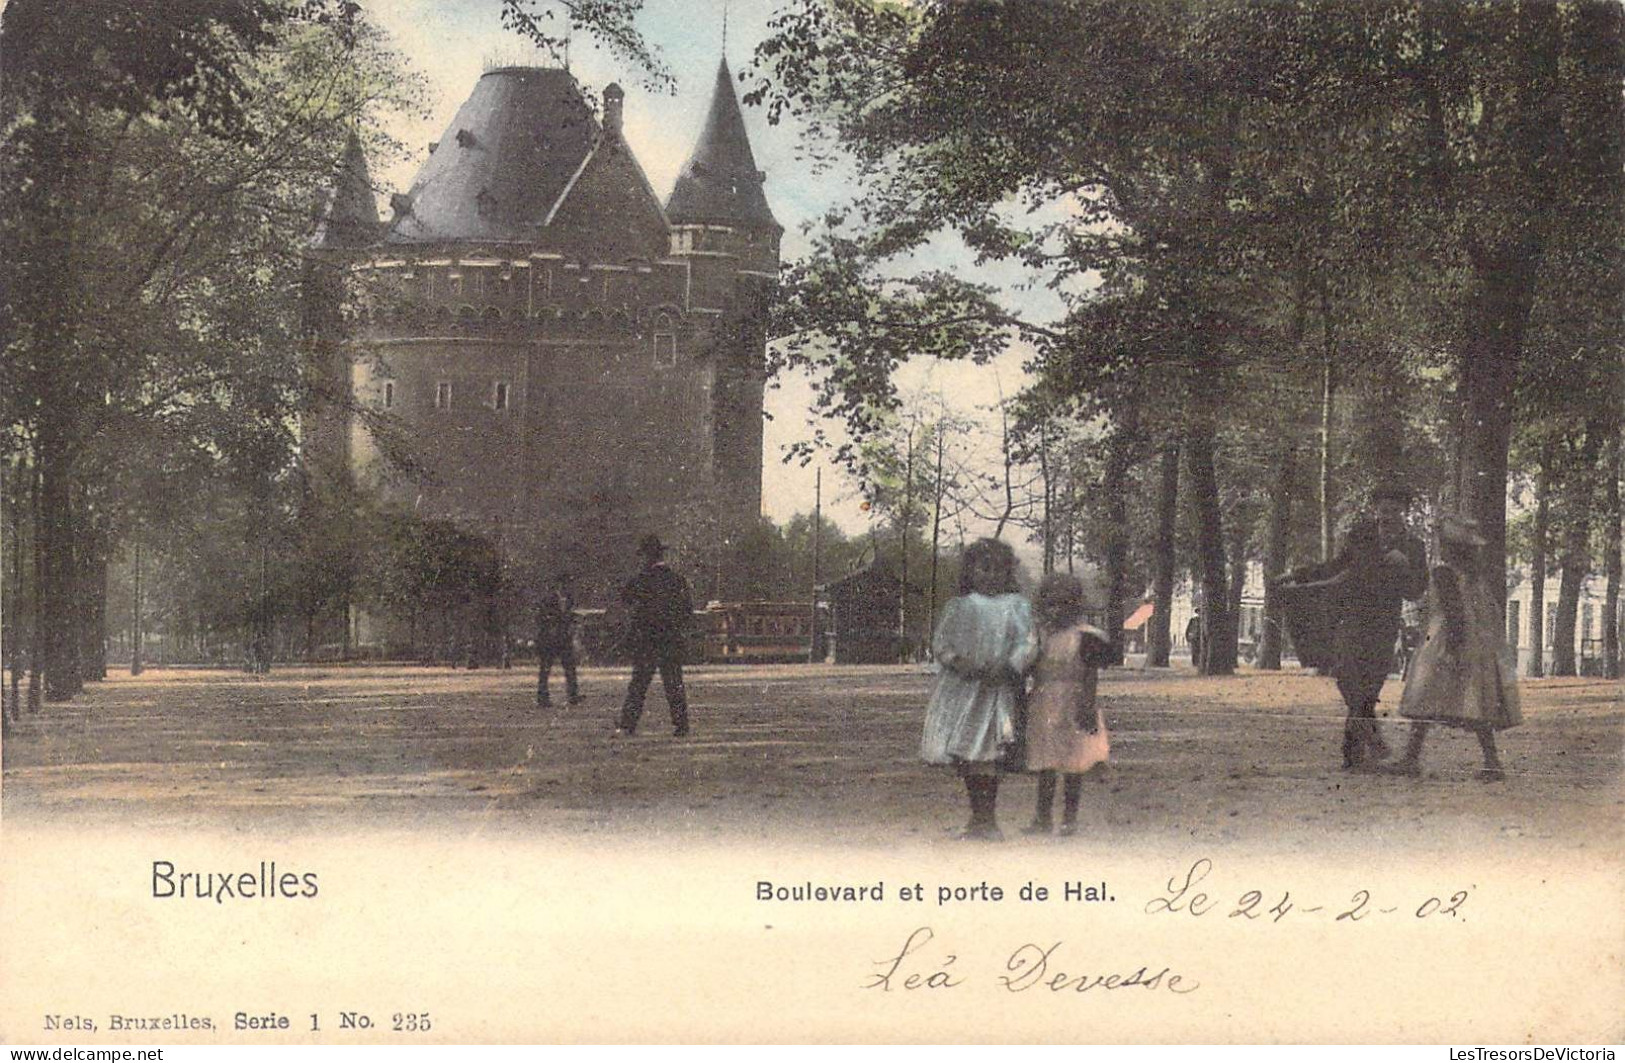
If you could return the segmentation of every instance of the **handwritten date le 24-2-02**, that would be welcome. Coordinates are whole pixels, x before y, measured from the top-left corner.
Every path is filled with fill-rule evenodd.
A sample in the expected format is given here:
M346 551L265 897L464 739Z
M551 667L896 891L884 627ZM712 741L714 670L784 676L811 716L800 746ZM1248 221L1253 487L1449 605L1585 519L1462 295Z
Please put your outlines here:
M1299 898L1287 889L1274 890L1244 889L1227 903L1227 896L1207 882L1214 869L1213 861L1206 857L1196 860L1184 874L1169 878L1164 894L1148 901L1143 909L1149 915L1181 915L1279 923L1288 916L1328 918L1340 923L1359 923L1371 917L1413 917L1417 919L1452 919L1465 922L1464 907L1474 887L1459 889L1446 895L1429 896L1416 903L1415 897L1392 904L1377 900L1369 889L1357 889L1342 903L1305 903L1308 899L1324 902L1324 898Z

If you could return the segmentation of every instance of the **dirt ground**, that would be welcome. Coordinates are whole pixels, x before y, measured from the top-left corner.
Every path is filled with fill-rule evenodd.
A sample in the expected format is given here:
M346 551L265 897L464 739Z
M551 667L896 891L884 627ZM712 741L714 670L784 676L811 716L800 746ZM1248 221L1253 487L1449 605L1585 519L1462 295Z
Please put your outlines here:
M457 671L416 667L281 668L267 677L198 670L153 670L135 679L119 671L72 703L28 716L4 739L3 813L15 823L128 824L146 828L313 830L430 825L657 840L666 834L753 845L777 839L882 846L907 842L945 845L965 816L960 782L914 756L931 675L920 667L787 666L690 668L691 737L673 739L657 681L637 737L610 737L628 673L623 669L583 670L584 705L537 710L534 670ZM1464 733L1438 728L1431 737L1421 780L1353 775L1337 770L1342 708L1330 681L1296 670L1206 679L1179 665L1170 670L1114 669L1101 684L1114 751L1085 787L1084 838L1126 845L1193 840L1257 844L1287 852L1313 852L1332 839L1421 846L1431 851L1537 848L1545 853L1619 852L1625 839L1625 789L1621 786L1625 709L1619 684L1590 678L1525 682L1525 725L1501 736L1507 781L1479 783L1477 743ZM999 807L1011 846L1070 843L1022 837L1012 829L1029 819L1033 780L1017 777L1004 783ZM1389 719L1384 732L1397 747L1406 725ZM1397 703L1400 682L1390 680L1383 708Z

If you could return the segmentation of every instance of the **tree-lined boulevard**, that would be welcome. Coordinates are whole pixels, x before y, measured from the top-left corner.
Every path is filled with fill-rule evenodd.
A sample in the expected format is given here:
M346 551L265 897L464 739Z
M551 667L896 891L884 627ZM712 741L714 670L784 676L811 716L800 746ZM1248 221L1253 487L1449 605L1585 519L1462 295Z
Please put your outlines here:
M768 373L808 372L816 384L806 450L860 477L871 527L841 531L801 516L703 556L674 558L696 572L700 600L729 585L753 597L809 598L818 547L831 553L821 578L881 557L901 574L900 644L923 645L968 526L1028 542L1048 568L1098 565L1105 628L1114 633L1142 594L1154 602L1150 659L1167 664L1173 594L1184 583L1203 604L1207 674L1234 672L1245 575L1327 558L1375 485L1397 483L1413 493L1418 523L1457 513L1478 521L1504 594L1528 583L1531 609L1505 625L1539 671L1577 674L1587 650L1578 602L1587 579L1607 585L1591 653L1604 675L1619 675L1625 203L1623 16L1614 2L1109 2L880 4L862 0L792 0L776 12L738 75L744 103L797 128L813 174L832 174L771 308ZM115 662L142 669L146 639L161 639L166 663L353 658L358 615L393 633L364 650L397 659L494 661L526 631L537 583L565 559L505 554L501 529L424 518L374 495L313 444L324 425L364 426L401 477L414 475L399 420L336 385L350 327L387 306L348 266L374 234L336 232L335 203L390 191L356 185L359 161L400 155L386 124L419 106L420 83L360 5L336 0L235 0L148 18L13 0L0 27L6 58L0 179L3 531L5 723L74 699ZM552 5L506 0L500 20L552 62L568 38L596 41L652 85L671 76L638 28L636 0ZM926 359L988 361L1015 347L1031 351L1026 379L995 398L997 428L975 427L897 385L901 367ZM1280 664L1279 604L1269 591L1259 661ZM577 522L615 527L625 500L599 492ZM624 575L594 556L588 580L607 589ZM1021 279L999 289L976 277L988 262ZM997 456L980 469L964 453L978 447Z
M694 734L674 741L659 727L629 740L609 738L627 670L585 669L583 704L546 711L534 708L534 677L522 672L386 667L288 668L266 677L174 669L130 679L119 671L56 716L27 719L6 748L5 814L19 823L116 823L144 830L250 830L261 833L397 828L714 842L723 846L784 843L886 848L905 843L949 846L961 820L955 776L918 765L919 720L931 678L918 666L782 666L691 668L689 685ZM1086 779L1079 836L1006 842L1098 853L1235 843L1295 853L1370 843L1430 851L1607 853L1625 841L1621 763L1625 716L1614 684L1599 680L1551 680L1525 688L1529 722L1504 740L1508 782L1490 787L1473 781L1477 747L1466 736L1436 738L1424 779L1340 774L1333 761L1342 710L1331 682L1296 669L1209 680L1182 663L1168 671L1134 667L1107 672L1100 691L1113 741L1112 763ZM1030 815L1031 780L1011 779L1004 788L1001 816L1011 829Z

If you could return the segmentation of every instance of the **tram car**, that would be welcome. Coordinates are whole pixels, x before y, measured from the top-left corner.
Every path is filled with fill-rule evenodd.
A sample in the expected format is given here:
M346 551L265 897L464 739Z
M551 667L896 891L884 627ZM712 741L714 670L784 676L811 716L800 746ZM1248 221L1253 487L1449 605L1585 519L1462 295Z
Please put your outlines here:
M762 602L713 602L695 612L688 631L686 659L692 663L777 663L806 662L811 645L810 605L803 603ZM622 642L624 618L620 609L576 609L578 659L591 664L625 664L627 659Z
M704 632L702 659L709 663L782 663L807 661L812 645L811 607L808 603L755 601L751 602L712 602L696 618Z

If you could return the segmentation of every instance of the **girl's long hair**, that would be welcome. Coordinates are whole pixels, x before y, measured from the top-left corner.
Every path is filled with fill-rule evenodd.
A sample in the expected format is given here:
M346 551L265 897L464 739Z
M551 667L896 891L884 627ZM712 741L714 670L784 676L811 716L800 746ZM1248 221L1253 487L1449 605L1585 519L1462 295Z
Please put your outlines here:
M1075 575L1062 572L1053 572L1043 577L1038 590L1039 605L1046 623L1053 623L1056 629L1067 628L1081 620L1086 613L1087 605L1083 584Z
M1004 541L982 538L966 548L961 558L959 585L959 595L965 595L974 592L973 574L978 565L985 560L1001 566L1005 575L999 593L1015 593L1019 590L1016 579L1016 559L1012 548Z

